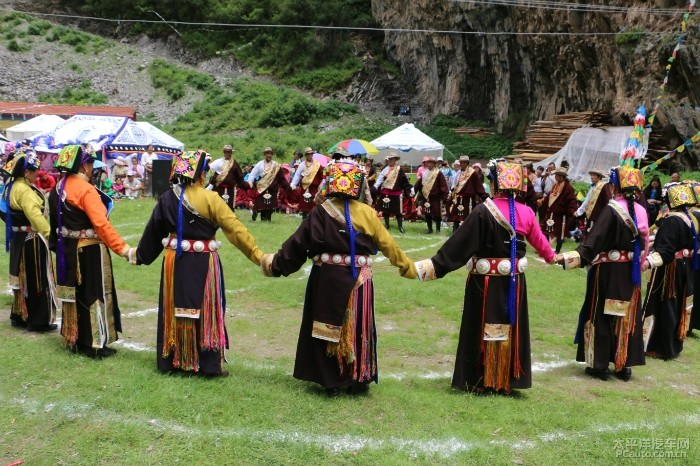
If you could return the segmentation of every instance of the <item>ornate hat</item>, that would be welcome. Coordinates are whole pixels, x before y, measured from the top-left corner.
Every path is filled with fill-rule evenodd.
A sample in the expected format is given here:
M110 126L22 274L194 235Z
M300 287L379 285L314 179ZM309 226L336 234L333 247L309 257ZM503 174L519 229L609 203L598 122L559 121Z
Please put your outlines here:
M34 151L30 149L28 149L7 164L13 164L11 170L6 168L13 177L17 177L24 176L24 170L38 170L40 165L38 157Z
M527 174L522 165L510 162L502 161L496 162L496 182L495 184L496 190L505 191L514 191L527 192Z
M205 170L205 168L209 154L202 150L198 150L196 151L187 151L179 154L174 157L173 176L188 178L195 181Z
M72 173L77 173L81 165L97 160L94 152L89 152L79 145L67 145L62 148L54 165L57 170Z
M625 166L615 167L611 169L610 178L610 182L618 188L622 193L637 192L643 190L643 174L640 169L633 168L629 165L623 165Z
M693 191L694 192L696 204L700 204L700 182L691 180L686 180L681 183L683 183L689 185Z
M363 170L356 162L343 160L328 164L326 168L326 197L341 197L345 198L358 199L360 195L363 177Z
M696 205L695 194L693 188L688 184L675 182L673 183L668 183L663 187L666 194L668 204L670 208L676 208L684 206L692 206Z

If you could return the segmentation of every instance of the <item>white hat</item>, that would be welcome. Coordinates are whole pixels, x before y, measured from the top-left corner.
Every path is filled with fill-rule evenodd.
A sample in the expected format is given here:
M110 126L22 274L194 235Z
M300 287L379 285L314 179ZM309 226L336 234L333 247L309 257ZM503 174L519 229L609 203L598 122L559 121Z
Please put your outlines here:
M128 170L127 175L128 176L135 176L135 172L132 170Z
M114 160L115 165L125 166L127 163L124 158L123 156L119 156Z

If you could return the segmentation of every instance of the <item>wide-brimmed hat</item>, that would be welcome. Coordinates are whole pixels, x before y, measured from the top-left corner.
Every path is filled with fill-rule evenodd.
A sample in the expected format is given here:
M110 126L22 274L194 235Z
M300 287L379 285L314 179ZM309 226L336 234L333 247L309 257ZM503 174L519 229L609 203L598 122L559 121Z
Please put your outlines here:
M123 166L127 165L127 163L124 158L123 156L119 156L114 160L114 164L116 165Z
M132 170L128 170L127 175L128 176L135 176L135 172Z
M274 150L270 147L266 147L263 151L263 153L274 153Z
M313 148L309 147L307 147L306 149L305 147L304 153L306 154L310 153L313 154L315 152Z
M224 145L222 150L225 151L234 151L231 145L227 144L225 145Z
M482 169L482 165L479 163L477 162L473 164L472 165L473 168L477 168Z
M607 175L606 174L602 169L594 168L588 171L589 174L595 174L602 178L603 178Z
M437 159L433 156L428 156L423 158L424 162L437 162Z
M555 175L560 175L566 177L568 176L568 171L566 167L561 166L557 168L556 168L553 173Z
M399 155L393 152L386 156L385 160L396 159L398 159L397 160L401 158Z
M465 155L463 155L459 157L458 161L461 162L469 162L470 160L469 156Z

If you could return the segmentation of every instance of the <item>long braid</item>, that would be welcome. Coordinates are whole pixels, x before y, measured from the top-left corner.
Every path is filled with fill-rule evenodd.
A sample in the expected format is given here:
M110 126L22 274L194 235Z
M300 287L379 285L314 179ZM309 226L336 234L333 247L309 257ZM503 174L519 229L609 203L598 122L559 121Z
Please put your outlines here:
M69 175L66 172L61 180L59 180L57 188L57 225L58 229L57 240L57 249L56 253L57 263L57 273L58 279L61 284L64 282L66 270L65 245L65 240L62 233L63 225L62 206L66 183Z
M177 235L176 258L179 258L182 254L183 223L183 200L185 196L185 191L187 184L181 180L180 184L181 188L179 203L178 208L178 214L177 227L176 231Z
M632 262L632 283L636 286L641 286L641 269L640 265L641 255L641 243L639 231L633 240L634 255ZM635 211L635 207L634 194L628 193L626 196L628 207L628 211L638 232L638 224Z
M358 275L356 268L355 261L356 232L352 224L350 212L349 199L345 197L344 202L345 218L348 230L350 246L350 252L351 260L350 267L353 278L356 279Z
M14 177L6 187L3 193L3 200L6 205L6 212L5 227L6 231L5 248L6 252L9 252L10 248L10 243L14 236L12 225L11 203L10 198L11 191L14 183Z
M515 204L514 193L510 191L508 198L509 204L510 224L513 229L513 235L510 246L510 280L508 292L507 309L509 313L511 326L516 324L516 272L516 254L517 240L516 227Z

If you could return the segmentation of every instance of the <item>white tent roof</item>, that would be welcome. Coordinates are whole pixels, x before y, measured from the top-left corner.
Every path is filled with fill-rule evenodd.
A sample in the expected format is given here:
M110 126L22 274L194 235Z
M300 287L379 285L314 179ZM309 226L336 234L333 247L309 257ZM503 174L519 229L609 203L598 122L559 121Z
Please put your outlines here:
M569 179L576 181L589 181L588 171L592 169L600 170L604 173L608 172L610 168L619 164L620 156L627 144L634 127L628 125L627 127L579 128L574 131L565 145L555 154L534 165L546 167L549 163L553 163L558 167L564 159L570 164L568 172ZM646 151L646 147L642 147L642 156Z
M379 157L384 157L392 151L400 151L401 159L400 163L403 164L407 163L414 166L419 165L423 156L432 156L439 157L443 155L444 146L416 128L412 123L406 123L370 142L380 151Z
M33 136L40 133L50 131L63 122L64 119L56 115L40 115L29 120L22 122L7 129L6 134L7 138L12 141L19 141Z

